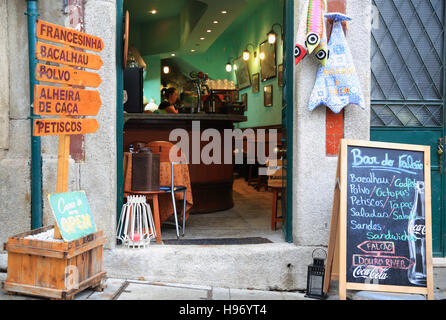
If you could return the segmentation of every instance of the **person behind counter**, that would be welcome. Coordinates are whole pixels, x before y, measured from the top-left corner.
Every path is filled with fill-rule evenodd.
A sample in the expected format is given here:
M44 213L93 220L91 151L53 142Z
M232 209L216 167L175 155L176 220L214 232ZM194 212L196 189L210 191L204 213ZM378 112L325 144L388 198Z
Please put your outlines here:
M178 111L175 107L174 103L178 100L178 94L176 88L172 87L167 89L163 89L163 94L167 99L162 102L159 106L160 113L173 113L177 115Z

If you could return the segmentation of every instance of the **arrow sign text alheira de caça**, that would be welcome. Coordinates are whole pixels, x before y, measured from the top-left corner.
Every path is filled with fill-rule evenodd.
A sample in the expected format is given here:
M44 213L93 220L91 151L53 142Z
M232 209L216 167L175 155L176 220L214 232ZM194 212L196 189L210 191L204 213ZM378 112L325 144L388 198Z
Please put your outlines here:
M63 135L69 135L84 134L95 133L99 127L99 125L96 119L70 119L65 118L61 119L37 119L33 120L33 136Z
M37 19L37 38L59 43L83 49L99 52L104 48L104 43L101 38L77 31L71 28L67 28L43 21Z
M99 75L95 73L69 68L57 67L48 65L40 64L36 64L35 77L37 81L56 83L78 86L91 87L98 87L102 81Z
M66 65L91 69L98 70L103 66L103 62L99 55L92 54L84 52L48 44L47 43L37 42L36 51L36 58L39 60L47 61L61 64Z
M96 116L102 104L99 92L90 90L82 90L69 87L56 87L52 86L34 85L34 114L40 115L79 116Z

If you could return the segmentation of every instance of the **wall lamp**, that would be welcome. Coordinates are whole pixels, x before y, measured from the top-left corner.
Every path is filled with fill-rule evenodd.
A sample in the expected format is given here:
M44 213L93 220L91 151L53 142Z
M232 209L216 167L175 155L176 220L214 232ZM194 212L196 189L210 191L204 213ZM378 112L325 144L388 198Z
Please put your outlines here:
M269 31L267 35L268 41L270 44L274 44L275 43L277 38L277 34L275 33L274 28L275 26L279 26L281 31L280 35L283 40L283 29L281 25L282 24L276 23L275 22L272 26L271 31Z
M231 57L228 61L225 68L226 70L226 72L231 72L233 68L233 62L230 61L233 60L231 61L235 60Z
M250 57L250 51L248 50L248 46L250 46L250 44L253 48L254 56L255 58L257 54L256 50L256 46L254 44L250 43L248 43L245 50L243 51L242 56L244 61L248 61Z

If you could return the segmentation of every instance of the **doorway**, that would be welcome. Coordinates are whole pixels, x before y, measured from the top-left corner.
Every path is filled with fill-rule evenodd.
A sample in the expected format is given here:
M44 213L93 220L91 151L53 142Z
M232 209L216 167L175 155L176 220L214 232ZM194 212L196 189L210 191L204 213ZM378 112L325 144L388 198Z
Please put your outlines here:
M292 130L286 130L286 128L293 128L293 116L292 103L286 104L286 101L293 101L293 62L292 51L285 48L294 48L293 37L294 30L293 23L294 0L283 0L283 20L280 21L281 29L274 29L283 35L283 47L281 55L283 56L283 86L279 87L282 92L280 104L279 122L283 129L281 141L282 148L281 152L285 155L284 164L286 177L283 177L283 187L281 191L282 196L279 201L279 216L285 217L283 221L277 225L281 227L285 241L292 242L291 226L292 216L292 207L287 205L287 203L292 203L292 164L292 154L286 152L286 145L292 145ZM119 172L117 181L118 185L118 221L124 199L123 196L123 176L121 173L123 168L122 164L123 158L122 154L126 151L123 136L125 126L123 114L123 106L118 104L117 125L118 130L117 135L118 150L117 167ZM243 198L249 193L251 201L256 198L264 200L266 194L263 194L264 190L258 191L241 179L236 179L234 182L234 191L238 193L234 198L235 201L243 202ZM122 22L126 6L126 0L121 0L117 2L118 4L118 20ZM122 101L120 97L120 90L123 89L123 69L118 70L118 101ZM268 217L268 226L271 225L271 202L263 207ZM117 41L118 45L118 60L122 58L122 49L120 46L121 41ZM118 26L118 40L120 40L120 34L122 34L122 26ZM259 84L261 89L269 84L268 80L267 82ZM274 79L269 81L278 81L278 73ZM183 1L182 4L186 4L194 1ZM166 228L167 232L174 231L174 229ZM174 54L177 56L179 54L169 51L170 55ZM190 230L186 223L186 233ZM239 215L242 220L247 216ZM203 1L210 4L213 1ZM253 4L256 1L246 1ZM250 210L243 210L244 214ZM269 23L268 28L270 28L272 23ZM118 61L118 66L123 64ZM291 54L285 54L288 50ZM268 192L267 196L272 196ZM258 1L263 3L266 1Z
M431 149L432 222L433 231L433 256L442 257L446 255L446 231L444 155L442 151L445 141L445 75L445 44L446 10L444 1L404 1L404 5L398 5L395 0L383 1L372 0L372 4L376 8L372 30L372 71L371 140L411 144L428 145Z

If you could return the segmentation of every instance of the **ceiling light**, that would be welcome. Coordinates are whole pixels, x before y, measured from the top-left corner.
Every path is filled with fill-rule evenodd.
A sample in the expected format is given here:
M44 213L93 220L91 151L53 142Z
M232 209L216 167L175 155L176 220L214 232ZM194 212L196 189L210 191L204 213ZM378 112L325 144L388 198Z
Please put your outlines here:
M200 40L205 40L205 38L203 37L201 37Z
M213 31L210 29L209 29L205 32L210 33Z
M227 14L227 11L226 10L222 10L221 13L223 14Z
M263 52L261 52L259 57L260 57L261 60L264 60L265 58L265 53Z
M214 24L218 24L219 22L216 20L213 21Z
M154 9L150 11L151 15L152 13L153 15L158 13L158 11Z
M169 74L170 70L169 66L164 66L163 69L164 74Z
M229 61L226 65L226 70L227 72L231 72L232 70L232 66L230 62Z
M191 49L190 52L195 52L196 50L195 49Z
M175 53L172 53L171 56L174 57L176 56Z

